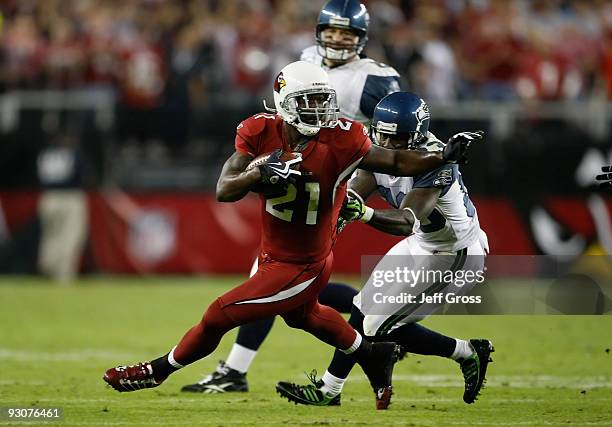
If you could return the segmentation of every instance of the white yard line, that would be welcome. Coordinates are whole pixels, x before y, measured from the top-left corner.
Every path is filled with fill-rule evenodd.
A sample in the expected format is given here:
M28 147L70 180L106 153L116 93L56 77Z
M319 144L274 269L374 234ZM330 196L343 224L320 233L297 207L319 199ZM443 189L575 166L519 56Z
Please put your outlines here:
M528 421L497 421L497 420L493 423L489 422L467 421L446 421L443 423L450 425L468 425L466 426L479 425L511 426L526 425L553 425L557 426L562 425L573 425L578 423L564 423L560 421L546 421L538 419L540 420ZM612 421L606 420L600 421L580 421L579 425L584 426L588 425L599 426L608 426L612 425Z
M109 404L120 403L120 400L112 400L112 398L79 398L63 397L61 398L35 398L36 402L41 403L70 404L93 403L101 403ZM202 404L202 398L182 398L163 396L163 402L160 402L160 395L153 398L139 398L137 402L158 405L162 404L167 405L181 403L189 403ZM457 403L461 402L460 396L456 398L441 397L435 396L429 396L425 398L421 397L405 397L407 403L412 404L417 403L421 404L424 403L429 405L437 403ZM498 398L486 396L487 403L511 404L520 403L541 403L545 399L523 398ZM610 401L612 398L602 397L597 398L589 397L589 402L598 401ZM370 402L370 399L361 399L353 397L351 400L359 403ZM233 396L222 395L222 398L231 404ZM240 398L236 397L237 400L243 401L246 398Z
M0 379L0 386L17 385L37 386L41 386L47 384L46 382L39 380L33 380L11 379Z
M577 389L612 388L612 376L569 376L547 375L497 375L493 374L488 377L487 387L504 388L568 388ZM57 352L43 352L19 350L0 348L0 360L8 360L24 362L34 361L39 362L69 362L91 360L119 361L135 360L139 355L114 351L95 349L85 349ZM458 370L456 375L417 374L413 375L394 375L394 381L412 383L419 386L438 387L463 387L463 380ZM1 378L0 385L44 385L42 381L32 381L17 379ZM349 378L349 382L362 382L367 380L363 375L353 375ZM303 377L294 377L295 382L303 381Z
M0 348L0 360L29 361L43 361L48 362L52 361L61 362L66 362L88 360L120 360L134 358L134 354L95 349L83 349L71 351L57 352L47 352L29 351Z
M612 376L565 376L543 375L491 375L487 377L487 388L495 387L506 388L576 388L583 389L602 388L612 388ZM393 375L393 381L414 383L420 386L441 387L463 387L463 379L458 371L457 375ZM351 376L348 381L361 382L366 381L365 376ZM302 379L297 378L298 381Z
M575 425L579 423L564 423L560 421L545 421L540 419L531 421L496 421L493 423L489 421L459 421L447 419L443 424L446 425L457 425L470 426L474 425L499 426L529 426L552 425L556 426L563 425ZM130 424L123 421L75 421L73 424L69 418L65 418L59 423L69 423L75 425L97 425L106 426L125 425ZM604 420L600 421L580 421L579 426L608 426L612 425L612 421ZM174 423L166 421L147 420L146 425L185 425L182 423ZM370 423L365 423L361 421L352 422L344 419L343 424L352 425L370 425ZM387 421L389 425L407 425L403 421ZM246 425L242 422L224 422L223 425ZM41 424L40 421L33 422L25 421L20 421L19 424ZM315 425L316 423L305 422L300 424L298 421L297 425ZM211 422L210 424L204 423L200 425L221 425L217 422ZM269 425L284 424L281 422L274 422Z

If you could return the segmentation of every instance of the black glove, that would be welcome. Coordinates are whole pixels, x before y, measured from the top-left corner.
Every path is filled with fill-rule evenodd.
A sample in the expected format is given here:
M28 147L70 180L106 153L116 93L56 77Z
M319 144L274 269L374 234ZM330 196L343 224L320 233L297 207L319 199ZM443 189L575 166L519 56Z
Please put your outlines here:
M448 163L466 164L468 160L468 154L471 143L483 139L484 135L484 131L480 131L469 132L469 131L457 133L450 138L444 148L443 155L444 160Z
M282 160L281 157L283 153L283 150L277 149L269 156L265 163L259 166L261 177L261 184L275 184L280 183L295 182L294 176L301 176L301 171L292 168L293 165L301 162L302 160L301 156L287 160Z
M604 173L596 176L596 180L599 181L599 186L601 189L612 190L612 166L603 166L601 169Z

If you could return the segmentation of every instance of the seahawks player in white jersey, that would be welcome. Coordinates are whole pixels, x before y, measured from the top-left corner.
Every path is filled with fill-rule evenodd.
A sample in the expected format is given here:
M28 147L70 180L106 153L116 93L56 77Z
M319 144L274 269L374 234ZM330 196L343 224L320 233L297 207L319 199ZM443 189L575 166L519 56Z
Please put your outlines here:
M402 263L412 270L483 271L485 257L488 252L487 236L480 227L476 210L469 197L457 165L445 165L427 174L415 178L396 177L359 170L349 183L351 195L341 212L340 227L353 220L360 220L383 232L409 236L395 245L375 267L374 271L393 271ZM364 288L355 298L349 322L355 329L370 337L385 341L396 341L408 352L449 358L458 362L465 380L463 400L467 403L473 403L481 390L493 347L490 341L483 339L462 340L444 336L417 323L441 304L418 304L419 296L453 290L458 294L465 294L476 282L472 280L464 282L458 291L456 284L424 280L410 284L398 282L387 285L387 289L376 284L371 276ZM444 146L429 131L430 114L427 105L418 95L406 92L398 92L389 95L379 102L374 112L371 132L373 141L386 148L438 150ZM277 383L277 391L294 403L323 406L340 404L340 393L354 362L340 352L336 352L330 365L320 381L311 373L311 384L305 385L283 382ZM379 290L382 295L398 296L404 291L415 295L417 302L376 308L372 295ZM363 201L377 191L394 209L375 210L365 205ZM475 140L482 138L482 132L463 132L451 137Z
M368 15L367 11L363 14L351 14L350 10L366 8L357 1L342 0L338 1L332 0L324 9L327 13L322 13L317 24L316 33L317 45L309 47L303 51L300 59L323 67L328 73L331 85L336 92L341 115L350 119L369 124L375 106L384 96L400 90L399 81L399 75L396 70L389 66L375 61L362 55L362 50L367 38ZM334 13L329 13L332 8Z
M399 75L393 68L364 57L362 52L367 40L369 17L366 7L359 0L331 0L322 9L318 19L315 34L317 45L304 50L301 59L324 67L328 73L332 88L336 91L341 116L368 124L377 103L388 94L399 90ZM258 349L272 327L273 318L240 326L236 341L226 361L222 361L214 372L195 383L184 386L181 391L190 392L215 393L248 391L246 374L257 353ZM319 296L319 300L322 304L330 306L341 312L351 312L352 298L358 292L353 288L344 284L330 283ZM251 275L258 269L254 264Z

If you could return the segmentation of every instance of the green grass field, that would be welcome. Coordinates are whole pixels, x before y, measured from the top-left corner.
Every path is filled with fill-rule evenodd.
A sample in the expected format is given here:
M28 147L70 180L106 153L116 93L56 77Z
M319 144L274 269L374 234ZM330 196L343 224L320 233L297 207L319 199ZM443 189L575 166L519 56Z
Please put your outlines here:
M6 278L0 280L0 406L61 406L64 410L63 425L241 425L248 426L259 425L406 425L427 426L450 425L612 425L612 340L612 316L434 316L423 323L453 336L490 338L495 344L494 363L490 365L488 385L477 404L467 406L462 401L462 379L455 363L444 359L411 355L395 367L395 395L389 411L375 411L373 396L361 371L356 368L345 387L341 407L307 407L290 404L275 394L274 385L280 379L306 381L303 372L316 367L322 374L330 358L330 348L301 331L291 330L279 320L258 356L248 377L251 389L249 393L218 395L187 394L179 392L181 386L199 379L214 368L218 360L225 357L235 335L230 333L213 355L176 373L157 389L121 394L107 388L101 378L105 369L119 364L136 362L158 356L171 348L188 328L198 320L210 301L240 279L158 278L143 279L97 278L84 280L75 287L58 287L42 279Z

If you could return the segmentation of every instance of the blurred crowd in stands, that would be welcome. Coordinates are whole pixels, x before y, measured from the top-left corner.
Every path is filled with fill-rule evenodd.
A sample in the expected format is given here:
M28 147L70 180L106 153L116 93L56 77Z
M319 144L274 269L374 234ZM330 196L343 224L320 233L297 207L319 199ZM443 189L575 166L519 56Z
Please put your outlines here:
M0 94L21 90L84 90L94 95L103 90L115 92L117 103L107 96L115 114L100 115L85 110L56 111L37 101L11 115L16 103L0 101L0 189L44 188L39 207L41 238L38 270L68 282L75 276L88 228L87 199L81 189L121 186L142 189L213 189L222 161L233 151L234 125L261 107L261 98L270 100L273 77L288 63L298 59L302 49L314 44L316 19L325 0L0 0ZM452 105L459 100L544 101L612 99L612 0L364 0L371 16L366 55L395 67L402 76L403 88L417 92L433 105ZM517 144L488 144L476 153L475 164L485 165L465 172L476 194L508 195L519 188L534 192L530 199L541 200L540 192L583 191L574 184L574 174L552 175L540 167L555 152L558 170L586 170L589 177L612 153L599 152L598 143L608 148L610 139L592 140L578 127L555 121L513 128L513 135L530 149L513 151ZM454 121L436 125L436 134L449 136L460 127ZM11 270L32 258L15 255L4 260ZM488 129L481 119L476 128Z
M116 87L126 105L151 109L165 102L175 103L177 108L184 102L204 103L209 94L220 93L237 99L266 93L273 73L298 56L301 49L313 43L316 18L323 1L297 0L5 0L0 3L1 16L0 47L0 90L36 88L67 88L109 85ZM612 98L612 3L605 0L371 0L366 2L371 15L370 39L366 53L375 59L393 65L402 75L406 84L431 101L450 103L457 99L575 99L605 93Z
M0 5L0 93L18 89L112 88L118 94L119 134L140 133L138 139L144 139L162 119L173 133L171 139L185 142L191 109L220 104L243 106L270 95L270 83L278 70L298 57L302 49L313 44L316 19L324 0L3 0ZM449 104L462 99L499 100L576 100L612 97L612 1L598 0L365 0L371 16L367 55L396 68L402 76L403 86L419 93L432 104Z

